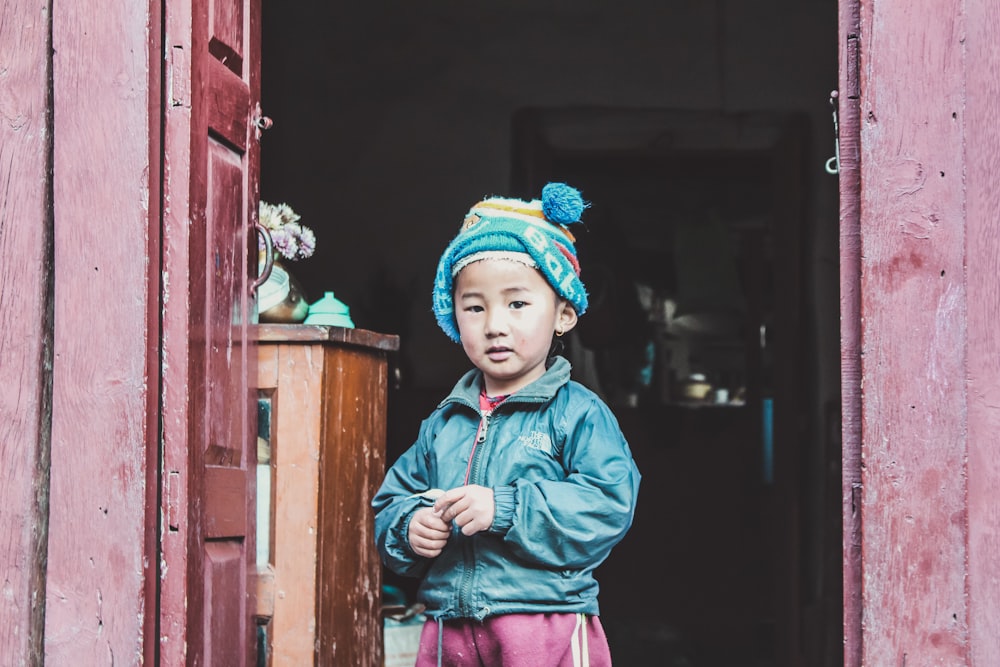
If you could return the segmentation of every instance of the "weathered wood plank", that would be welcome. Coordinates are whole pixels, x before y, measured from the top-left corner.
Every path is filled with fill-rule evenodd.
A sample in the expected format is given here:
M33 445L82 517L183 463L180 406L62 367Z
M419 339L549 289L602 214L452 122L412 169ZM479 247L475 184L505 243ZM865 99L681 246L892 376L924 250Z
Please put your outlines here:
M263 342L313 343L327 341L367 347L387 351L397 351L399 346L399 336L392 334L384 334L356 328L346 328L322 325L288 324L260 324L255 329L256 339Z
M965 429L965 217L963 197L963 133L964 79L962 3L953 0L926 0L917 12L908 1L862 4L861 182L863 411L863 543L864 665L969 665L967 633L965 457L967 449Z
M843 667L862 667L862 540L861 517L862 473L862 441L861 278L860 124L858 92L857 49L860 32L860 0L842 0L839 4L839 67L837 107L839 135L840 233L839 237L841 337L841 466L843 651Z
M324 372L324 440L321 445L318 523L320 539L318 547L316 624L317 628L316 665L355 665L359 667L376 667L382 664L381 587L381 564L373 536L374 512L370 504L384 476L385 462L387 379L385 356L371 350L355 347L339 346L327 348Z
M161 406L164 492L160 503L169 524L161 531L161 559L164 566L160 576L159 637L161 665L186 665L188 641L187 613L189 602L197 596L199 587L188 580L190 561L199 557L188 552L189 535L198 527L190 522L189 510L199 489L191 483L189 461L189 426L194 410L188 394L192 328L189 315L194 307L189 289L192 235L188 199L193 169L189 153L192 138L194 86L192 71L195 60L191 43L193 26L191 2L176 2L168 5L164 18L165 50L170 53L166 83L168 104L164 110L163 149L163 192L162 211L163 257Z
M45 632L46 664L135 664L153 655L143 641L152 602L146 594L148 580L156 571L155 532L146 531L148 491L156 483L157 441L156 396L157 335L149 320L159 311L158 215L148 207L152 181L158 180L158 165L149 131L158 125L158 113L150 115L151 102L158 108L159 59L150 54L149 33L157 31L159 10L150 3L106 2L99 13L80 3L53 4L53 187L55 279L51 494Z
M966 102L963 122L966 134L966 208L968 221L966 266L968 302L968 441L969 607L969 631L973 665L1000 665L1000 581L997 576L997 556L1000 552L1000 505L997 501L997 491L1000 487L1000 458L996 455L1000 429L1000 339L997 334L997 316L1000 311L1000 281L997 276L1000 259L1000 189L996 185L1000 167L1000 129L996 123L1000 113L1000 41L1000 7L995 0L971 0L966 3Z
M51 316L48 307L50 297L52 221L49 208L50 164L49 86L50 16L38 3L13 0L2 3L0 26L0 188L3 193L0 211L0 280L0 509L0 561L5 565L0 590L0 651L6 664L41 664L44 619L46 532L51 370Z
M268 631L272 644L272 664L276 667L313 664L316 642L316 578L317 565L319 464L322 434L322 405L323 351L319 346L266 344L260 346L263 371L273 367L278 373L258 376L260 389L273 390L272 436L273 506L273 550L271 562L274 566L276 595L273 620Z

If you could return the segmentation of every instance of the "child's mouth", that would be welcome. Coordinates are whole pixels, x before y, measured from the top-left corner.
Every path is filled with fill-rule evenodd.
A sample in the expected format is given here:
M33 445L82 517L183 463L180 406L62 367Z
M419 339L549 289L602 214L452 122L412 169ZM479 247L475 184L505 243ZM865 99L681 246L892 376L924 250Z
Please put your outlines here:
M507 358L511 355L512 351L510 348L504 347L491 347L486 352L489 358L494 361L501 361Z

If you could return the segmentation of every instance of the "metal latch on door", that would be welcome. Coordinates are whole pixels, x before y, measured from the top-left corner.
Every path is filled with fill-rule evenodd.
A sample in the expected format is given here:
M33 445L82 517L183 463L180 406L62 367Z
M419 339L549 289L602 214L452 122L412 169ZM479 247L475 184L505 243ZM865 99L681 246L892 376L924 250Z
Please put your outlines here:
M832 116L835 141L835 155L827 160L825 164L825 169L827 173L835 175L839 174L840 158L839 132L838 113L838 104L839 92L834 89L830 94L829 104L833 107Z

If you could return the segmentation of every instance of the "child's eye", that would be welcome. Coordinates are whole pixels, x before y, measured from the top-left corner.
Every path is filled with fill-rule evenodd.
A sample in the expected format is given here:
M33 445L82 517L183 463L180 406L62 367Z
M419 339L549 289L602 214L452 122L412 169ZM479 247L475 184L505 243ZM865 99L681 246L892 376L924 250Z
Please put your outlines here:
M513 301L508 305L513 309L518 309L522 308L527 305L527 303L523 301Z
M483 311L483 307L479 305L471 305L464 308L465 312L478 313Z

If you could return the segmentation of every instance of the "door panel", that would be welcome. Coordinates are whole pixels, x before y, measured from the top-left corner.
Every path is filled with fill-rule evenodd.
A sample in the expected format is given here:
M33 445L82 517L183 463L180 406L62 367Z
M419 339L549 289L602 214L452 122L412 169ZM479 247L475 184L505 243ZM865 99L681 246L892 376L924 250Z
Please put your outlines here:
M209 540L239 538L246 535L248 526L246 473L243 466L234 467L218 466L206 466L204 470L206 491L204 511L204 539Z
M259 0L192 0L166 4L165 45L170 58L164 141L164 291L164 443L163 499L166 524L162 533L160 665L253 665L254 640L252 568L254 556L255 444L255 351L248 332L254 308L249 287L251 272L256 273L256 237L252 232L258 201L259 148L253 114L259 103Z
M246 623L245 610L238 605L233 604L233 593L245 588L245 552L238 543L230 541L206 543L204 560L205 610L212 610L204 615L203 646L204 664L224 666L254 664L249 658L243 633L233 631Z
M249 105L249 91L245 82L237 75L232 72L220 61L213 58L208 62L209 85L208 92L209 130L226 141L239 152L246 148L247 130L243 116Z
M209 33L210 37L209 50L218 62L223 63L237 75L242 75L242 67L244 48L244 2L237 0L216 0L210 2L209 21Z

